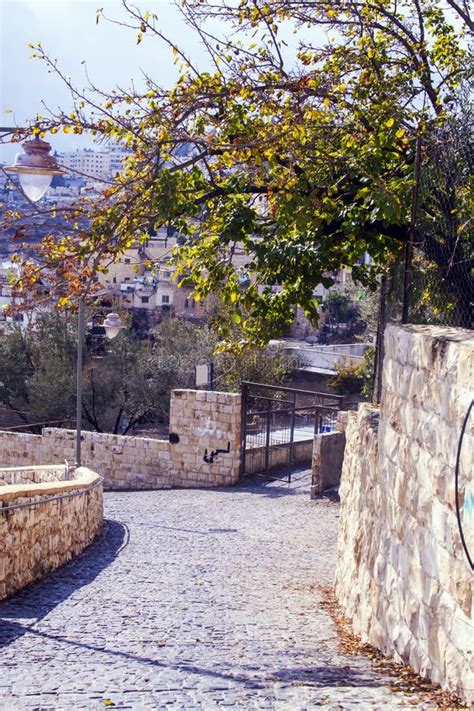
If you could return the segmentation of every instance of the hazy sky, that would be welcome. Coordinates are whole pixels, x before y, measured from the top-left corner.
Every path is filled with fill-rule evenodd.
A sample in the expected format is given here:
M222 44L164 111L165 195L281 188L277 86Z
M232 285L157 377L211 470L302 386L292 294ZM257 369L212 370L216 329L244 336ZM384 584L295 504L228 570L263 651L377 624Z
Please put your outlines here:
M85 84L83 60L87 61L89 75L96 85L109 89L118 84L125 87L132 78L139 84L142 69L151 75L158 83L170 85L177 74L169 53L154 40L145 35L141 44L136 45L136 34L131 30L101 21L96 25L96 8L103 7L106 14L118 19L127 17L120 0L0 0L1 51L0 64L1 83L0 96L0 126L21 125L37 113L44 114L42 99L52 108L69 106L68 91L57 78L47 73L45 65L37 60L30 59L31 51L27 43L40 41L51 56L57 58L61 66L79 87ZM178 12L168 0L135 0L134 4L145 10L150 10L159 15L161 27L187 49L192 56L204 60L204 53L197 40L182 21ZM73 150L80 145L81 138L57 134L50 139L57 150ZM11 161L18 148L4 145L0 150L0 161ZM11 109L14 113L5 113L5 109Z

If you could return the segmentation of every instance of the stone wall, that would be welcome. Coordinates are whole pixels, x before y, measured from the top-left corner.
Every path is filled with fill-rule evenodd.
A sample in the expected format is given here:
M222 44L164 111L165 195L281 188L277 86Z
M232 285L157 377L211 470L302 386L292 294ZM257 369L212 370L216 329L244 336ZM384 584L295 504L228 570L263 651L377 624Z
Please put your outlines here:
M338 413L336 425L336 431L332 432L316 434L314 438L312 453L312 477L310 497L314 499L321 495L324 491L332 487L339 486L340 482L346 443L345 431L347 426L349 412L343 411Z
M46 466L28 467L16 467L0 469L0 486L23 484L29 484L62 481L66 479L66 470L64 465L55 466L53 465L44 465Z
M245 474L261 473L266 471L266 447L254 447L247 450L245 456ZM290 444L285 443L277 445L270 445L269 450L269 472L289 467ZM292 461L292 465L300 465L310 463L313 450L313 440L303 440L301 441L293 442Z
M74 471L74 481L50 481L48 475L52 468L48 466L43 482L42 471L36 471L37 483L6 484L0 488L0 593L0 599L4 598L63 564L79 553L92 542L100 530L102 523L102 487L100 478L96 473L82 467ZM14 478L12 470L0 471L0 480ZM17 478L21 479L24 472L19 471Z
M172 392L170 418L170 433L179 435L179 443L170 444L170 475L173 486L192 487L199 487L233 485L238 482L240 470L241 406L241 394L188 390L176 390Z
M176 390L172 393L170 407L170 432L179 436L179 441L173 444L166 440L116 435L84 431L82 435L82 463L96 471L104 478L104 488L117 490L138 489L158 489L174 487L198 487L232 485L238 482L240 457L240 415L241 399L240 394L187 390ZM22 433L0 432L0 465L20 466L35 463L48 464L66 460L72 465L75 459L75 431L46 427L41 435L30 435Z
M346 433L347 443L340 490L341 512L336 581L336 594L356 633L386 654L409 663L416 671L458 694L467 702L474 702L474 578L462 547L455 511L455 462L463 420L473 396L474 370L474 339L471 332L456 329L391 325L386 332L382 399L380 411L362 404L358 413L351 413ZM460 463L462 476L471 477L474 426L472 417Z

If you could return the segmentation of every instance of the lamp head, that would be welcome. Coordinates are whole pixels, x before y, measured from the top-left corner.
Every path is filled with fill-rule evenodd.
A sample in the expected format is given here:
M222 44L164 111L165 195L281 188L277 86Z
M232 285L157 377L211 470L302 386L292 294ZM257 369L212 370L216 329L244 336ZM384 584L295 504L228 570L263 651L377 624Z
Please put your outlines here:
M107 339L112 339L117 336L123 326L122 320L118 314L114 313L108 313L103 323L101 324L105 330Z
M6 172L18 174L21 186L28 198L34 202L38 201L43 197L51 183L53 175L62 175L65 171L59 168L56 160L53 156L49 155L51 148L50 144L36 137L34 140L27 141L22 145L23 152L17 154L13 165L5 168Z

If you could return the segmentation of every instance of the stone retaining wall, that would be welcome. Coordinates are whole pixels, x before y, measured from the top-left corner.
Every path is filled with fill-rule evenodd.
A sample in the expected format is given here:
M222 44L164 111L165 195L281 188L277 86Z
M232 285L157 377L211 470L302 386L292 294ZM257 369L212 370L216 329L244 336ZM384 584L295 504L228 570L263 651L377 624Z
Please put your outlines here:
M463 419L473 396L474 370L474 339L471 332L454 329L391 325L386 332L383 390L380 412L367 405L360 406L358 413L350 414L346 432L347 442L340 489L341 513L336 582L336 594L356 633L386 654L407 662L420 674L459 694L467 702L474 702L474 578L462 547L455 511L455 463ZM472 479L472 456L474 440L474 418L471 418L461 459L461 476Z
M0 599L4 598L63 564L79 553L92 542L100 530L103 516L102 501L102 488L99 475L85 468L75 470L73 481L52 481L48 479L48 471L44 472L46 481L41 481L43 473L39 470L35 473L39 483L6 484L0 488ZM13 471L0 469L0 480L13 478ZM24 472L19 471L17 476L20 480ZM10 508L19 504L24 505L19 508Z
M178 436L179 441L173 444L166 440L115 435L84 431L82 435L82 463L96 471L104 478L104 488L116 490L171 488L175 486L186 487L198 487L232 485L238 482L240 457L240 415L241 399L240 394L187 390L174 390L171 397L170 420L170 431ZM0 464L20 466L35 463L47 464L66 460L72 465L75 458L75 431L46 427L41 435L31 435L23 433L0 432Z
M340 482L346 442L345 432L348 420L348 412L341 410L338 414L336 424L336 431L327 433L315 434L314 439L312 453L312 478L310 495L312 499L318 498L325 490L339 485Z
M33 467L16 467L0 469L0 486L23 484L29 484L51 482L61 481L65 480L65 476L66 470L64 465L55 466L51 465Z
M248 474L265 472L266 447L254 447L247 450L245 456L245 473ZM284 443L277 445L270 445L269 450L269 471L275 471L279 469L288 467L289 453L290 444ZM311 461L313 449L313 440L294 441L292 456L292 465L302 464L306 464Z

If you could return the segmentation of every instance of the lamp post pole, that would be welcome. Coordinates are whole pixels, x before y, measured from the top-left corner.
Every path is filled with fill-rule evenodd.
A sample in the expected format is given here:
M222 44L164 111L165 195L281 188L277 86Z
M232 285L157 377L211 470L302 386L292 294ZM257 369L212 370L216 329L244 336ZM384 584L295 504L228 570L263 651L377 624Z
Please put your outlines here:
M78 316L77 350L76 373L76 407L75 468L81 467L82 415L82 382L83 360L83 351L85 332L85 294L79 299ZM102 324L107 338L112 339L116 337L123 326L120 317L115 313L109 313ZM109 293L108 291L102 291L99 295L103 295Z
M84 300L82 297L79 302L78 319L77 352L76 379L76 446L75 467L81 467L81 441L82 437L81 433L82 427L82 381L83 359L83 348L85 325L85 317Z

